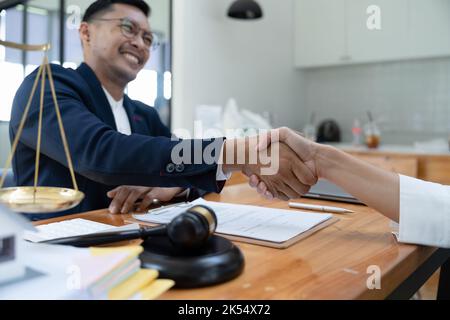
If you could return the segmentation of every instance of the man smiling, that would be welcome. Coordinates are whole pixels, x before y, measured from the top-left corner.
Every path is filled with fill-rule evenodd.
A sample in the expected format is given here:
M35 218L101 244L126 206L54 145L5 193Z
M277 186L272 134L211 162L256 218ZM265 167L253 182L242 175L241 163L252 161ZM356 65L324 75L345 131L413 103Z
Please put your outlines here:
M131 210L138 199L142 199L141 209L145 209L154 199L167 201L178 195L186 196L186 188L197 188L210 192L220 192L226 179L232 171L240 170L248 174L259 174L263 164L238 163L237 156L225 157L237 150L245 150L244 159L248 159L252 139L229 140L225 142L223 138L210 140L182 140L187 152L181 156L185 159L188 152L191 156L180 164L173 159L172 152L181 142L173 139L169 130L161 121L155 110L140 102L131 99L123 93L128 83L136 78L149 59L154 42L148 19L150 8L143 0L97 0L87 9L79 30L85 60L77 70L67 69L57 65L51 65L56 91L79 188L87 196L79 206L62 214L66 214L110 207L112 213L125 213ZM72 187L62 142L59 133L57 118L52 105L51 92L47 83L45 90L39 185L46 186ZM276 175L261 178L284 199L298 197L306 192L315 181L312 175L289 147L280 144L280 172ZM14 173L17 185L33 185L37 130L39 121L39 89L32 102L26 125L20 138L13 162ZM37 70L24 80L14 99L10 125L10 139L14 140ZM192 161L200 154L205 154L210 150L215 161ZM46 215L33 218L50 218ZM227 159L226 163L220 164L222 159ZM301 181L295 177L303 177Z
M94 72L104 88L110 93L113 98L117 101L123 98L124 90L128 83L134 80L150 58L150 53L154 40L147 17L151 14L149 8L144 1L97 1L87 9L80 27L80 37L83 44L85 62Z
M154 36L150 30L148 19L151 10L144 1L97 1L88 8L84 16L79 30L84 52L84 61L94 72L101 84L112 109L117 130L124 134L130 135L132 132L127 113L123 105L124 89L128 83L134 80L150 58L150 52L154 44ZM144 210L154 198L163 201L168 201L177 195L181 195L182 188L156 188L132 186L122 186L108 192L107 196L113 199L109 207L112 213L126 213L130 211L137 200L142 199L139 209ZM171 136L167 128L161 128L165 136ZM116 31L120 27L121 35Z

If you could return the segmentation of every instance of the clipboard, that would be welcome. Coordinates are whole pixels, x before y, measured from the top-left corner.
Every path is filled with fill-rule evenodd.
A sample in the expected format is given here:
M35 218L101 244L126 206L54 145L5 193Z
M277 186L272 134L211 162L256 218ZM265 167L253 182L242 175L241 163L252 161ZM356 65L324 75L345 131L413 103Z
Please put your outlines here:
M237 236L216 232L216 234L232 241L273 248L280 249L285 249L290 247L300 241L327 227L332 225L341 220L337 217L333 217L304 232L286 241L282 242L276 242L245 237L241 236ZM137 223L141 225L150 226L157 226L160 224L151 223L138 220L130 216L129 218L124 219L125 222L130 223Z

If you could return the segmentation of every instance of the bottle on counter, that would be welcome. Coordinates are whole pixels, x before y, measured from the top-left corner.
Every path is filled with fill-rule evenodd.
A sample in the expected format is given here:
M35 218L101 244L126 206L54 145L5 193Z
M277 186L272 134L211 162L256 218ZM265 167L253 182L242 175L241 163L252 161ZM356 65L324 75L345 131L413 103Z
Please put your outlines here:
M354 146L358 146L362 145L362 137L363 131L358 118L354 119L352 130L352 134L353 138L352 143Z
M309 121L303 129L303 133L306 139L308 139L315 142L316 140L317 142L317 133L315 123L315 113L313 112L310 117Z
M366 125L365 130L366 144L368 148L374 149L378 148L378 147L380 143L380 131L377 125L372 116L371 112L368 112L369 119L369 123Z

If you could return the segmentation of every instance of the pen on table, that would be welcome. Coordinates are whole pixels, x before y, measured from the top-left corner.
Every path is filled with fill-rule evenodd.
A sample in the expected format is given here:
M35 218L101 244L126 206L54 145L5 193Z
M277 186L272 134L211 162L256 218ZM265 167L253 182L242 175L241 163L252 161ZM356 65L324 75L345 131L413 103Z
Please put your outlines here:
M311 210L326 212L339 213L354 213L354 211L338 207L324 206L307 204L290 202L289 205L292 208L304 209Z

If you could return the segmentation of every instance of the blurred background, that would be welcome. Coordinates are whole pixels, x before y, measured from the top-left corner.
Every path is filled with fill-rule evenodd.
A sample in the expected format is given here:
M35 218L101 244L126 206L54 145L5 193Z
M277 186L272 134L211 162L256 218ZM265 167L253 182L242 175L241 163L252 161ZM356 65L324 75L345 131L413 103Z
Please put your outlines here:
M66 67L75 69L83 60L81 45L78 33L78 28L85 10L94 1L86 0L46 0L14 1L2 0L0 6L0 39L21 43L36 44L51 43L52 48L49 54L49 60L53 63L62 64ZM170 124L170 106L172 86L171 59L171 1L163 0L148 1L154 12L150 20L153 31L157 34L160 45L157 50L152 52L152 57L136 80L128 85L127 92L133 99L137 99L158 110L165 124ZM0 47L0 163L4 163L9 150L9 144L8 124L12 102L16 91L26 75L33 71L42 61L43 55L39 52L28 52Z
M257 129L285 126L301 131L309 138L322 143L330 143L365 160L389 170L431 181L450 184L450 0L177 0L148 0L154 12L150 19L151 27L158 35L161 45L137 79L128 85L127 92L131 98L141 100L159 112L163 121L173 130L201 137L218 135L239 136L253 134ZM51 43L50 61L75 69L83 59L77 30L84 11L92 1L82 0L0 0L0 39L29 44ZM41 63L42 55L38 53L26 53L0 47L0 163L4 163L10 148L8 126L13 97L23 78ZM425 298L434 297L436 279L430 289L425 289Z
M159 111L164 121L174 130L181 128L193 132L195 120L202 120L206 126L224 130L233 127L231 119L244 126L244 130L270 126L287 126L304 131L314 139L324 142L336 142L348 147L358 145L400 150L440 152L448 151L450 127L450 0L272 0L242 1L256 3L261 11L261 17L243 15L244 19L230 18L230 9L238 0L153 0L148 2L153 8L151 25L161 38L162 45L136 80L128 87L128 94L133 98L142 100ZM4 0L0 2L0 37L7 40L28 43L52 42L51 61L74 68L83 60L77 30L80 18L92 0L34 0L26 1ZM1 93L0 122L0 162L9 148L7 129L12 98L23 77L40 63L41 55L0 48L0 87ZM379 135L374 145L367 141L367 135Z

